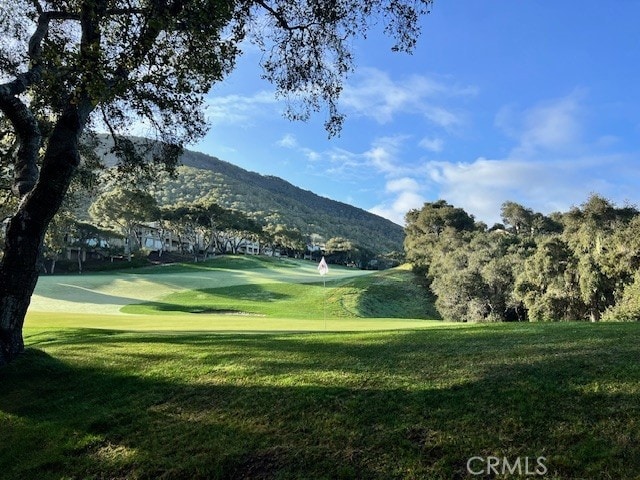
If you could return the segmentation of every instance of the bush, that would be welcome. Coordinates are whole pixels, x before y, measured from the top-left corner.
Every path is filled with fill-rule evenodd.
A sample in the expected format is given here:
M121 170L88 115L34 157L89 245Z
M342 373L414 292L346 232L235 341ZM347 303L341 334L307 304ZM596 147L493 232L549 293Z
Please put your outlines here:
M613 306L607 309L602 316L602 321L640 321L640 273L635 275L634 282L626 286L623 292L622 298Z

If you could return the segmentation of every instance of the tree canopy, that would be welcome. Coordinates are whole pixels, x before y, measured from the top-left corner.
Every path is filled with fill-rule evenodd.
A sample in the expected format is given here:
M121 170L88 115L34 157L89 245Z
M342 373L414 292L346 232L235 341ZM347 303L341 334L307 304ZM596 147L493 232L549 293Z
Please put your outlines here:
M583 204L563 213L559 212L547 216L513 202L505 202L502 207L503 228L482 229L477 223L472 230L469 221L441 229L442 217L448 218L455 212L455 218L464 219L468 214L442 201L425 204L421 210L411 211L407 216L405 250L416 271L425 276L432 292L436 295L436 306L443 318L456 321L496 321L519 320L546 321L581 320L640 320L639 302L634 296L638 290L638 269L640 265L640 212L633 206L617 207L602 196L592 195Z

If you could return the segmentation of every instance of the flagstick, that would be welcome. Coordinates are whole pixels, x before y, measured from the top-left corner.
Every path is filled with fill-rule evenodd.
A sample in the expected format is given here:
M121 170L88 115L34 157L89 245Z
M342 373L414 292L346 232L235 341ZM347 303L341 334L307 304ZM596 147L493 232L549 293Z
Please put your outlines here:
M325 332L326 330L326 280L324 276L323 277L323 311L324 327Z
M325 276L329 270L325 260L324 256L323 256L317 268L319 272L323 279L323 310L324 330L326 330L326 280Z

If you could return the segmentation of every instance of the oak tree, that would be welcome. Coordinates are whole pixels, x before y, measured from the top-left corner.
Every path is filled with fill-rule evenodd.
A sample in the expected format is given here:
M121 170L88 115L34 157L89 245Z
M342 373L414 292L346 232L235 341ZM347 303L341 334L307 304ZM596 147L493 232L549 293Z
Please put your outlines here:
M89 212L94 220L99 224L116 226L125 239L125 252L129 262L134 250L139 250L143 246L137 232L138 227L144 222L150 222L159 218L160 214L156 201L152 195L145 191L117 188L101 194L89 208Z

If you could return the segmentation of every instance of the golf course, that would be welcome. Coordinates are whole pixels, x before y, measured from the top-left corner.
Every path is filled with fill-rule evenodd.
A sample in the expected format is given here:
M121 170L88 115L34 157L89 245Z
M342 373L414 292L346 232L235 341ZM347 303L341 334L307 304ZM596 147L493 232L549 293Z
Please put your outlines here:
M330 265L329 273L321 278L313 261L225 255L202 263L162 265L100 273L41 276L25 322L26 352L0 372L0 479L390 479L514 478L593 479L638 479L640 457L640 323L534 323L472 324L443 322L409 267L372 272Z
M84 327L133 330L210 331L342 331L407 328L424 326L424 320L435 314L426 300L421 303L415 297L421 293L417 284L408 292L402 279L409 275L407 270L398 279L391 275L378 276L374 282L358 283L358 278L370 276L374 272L332 266L330 274L322 279L314 262L229 255L206 263L174 264L106 273L41 277L32 299L27 324L41 327ZM363 295L364 284L372 292L385 285L385 297L381 299L379 294ZM372 302L391 302L391 305L368 305ZM397 316L402 312L411 314L406 318Z

